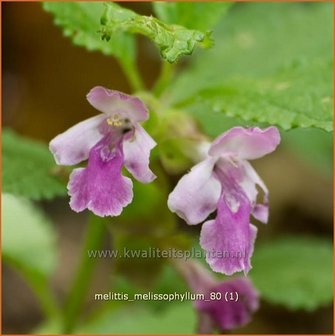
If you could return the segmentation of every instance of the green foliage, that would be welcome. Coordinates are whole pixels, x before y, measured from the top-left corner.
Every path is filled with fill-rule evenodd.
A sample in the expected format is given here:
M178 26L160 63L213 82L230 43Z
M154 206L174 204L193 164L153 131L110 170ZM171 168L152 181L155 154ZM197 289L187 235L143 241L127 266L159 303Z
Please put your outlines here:
M212 46L212 41L208 32L204 33L200 31L187 29L184 27L177 25L169 25L151 16L151 17L139 15L128 9L123 8L112 2L108 2L106 5L106 9L101 19L102 27L102 39L109 40L116 33L121 32L138 33L150 38L157 46L161 52L161 56L166 60L171 63L175 62L181 55L188 55L192 53L196 45L206 48Z
M168 194L166 187L161 185L157 179L149 184L144 184L139 182L135 180L133 181L134 199L132 203L125 209L122 215L122 219L128 219L133 221L140 218L153 219L153 212L158 211L161 213L162 209L161 209Z
M100 27L100 18L104 10L104 6L102 2L96 2L44 2L43 6L45 10L52 13L55 18L55 23L63 28L64 35L70 37L74 44L84 47L92 51L99 51L106 55L113 55L120 59L122 58L126 63L133 63L135 58L135 45L133 37L127 34L114 34L109 44L101 39L99 31Z
M252 259L253 268L250 272L250 276L256 286L259 290L263 298L275 304L281 304L291 309L298 309L313 310L322 305L331 303L333 295L333 254L332 245L329 241L321 239L297 237L279 239L270 243L258 246Z
M176 24L184 26L190 29L195 29L204 31L213 27L223 14L225 14L232 3L228 2L154 2L153 5L158 17L163 21L170 24Z
M283 145L287 146L299 157L305 160L311 165L320 170L321 174L326 174L326 177L331 178L333 173L333 132L327 132L317 129L296 129L289 132L286 132L283 137Z
M143 305L129 305L123 309L116 311L105 310L96 318L86 325L82 327L77 331L78 333L99 334L163 334L190 334L194 333L196 324L196 315L191 303L189 302L179 303L164 303L170 306L162 312L158 312L155 314L150 310L146 310Z
M196 142L194 141L183 138L171 138L169 139L165 139L160 142L160 158L163 166L167 172L175 174L185 172L189 167L193 165L194 161L190 157L193 153L195 157L197 153L194 143ZM184 153L189 154L189 157Z
M45 321L44 321L32 331L33 334L38 335L47 335L45 334L51 335L62 334L62 322L60 317L56 317L58 318L49 319Z
M55 175L54 171L56 167L53 158L46 145L17 135L9 130L4 130L2 136L3 147L2 151L3 169L2 183L4 192L26 197L36 200L45 198L47 199L66 194L66 187Z
M332 130L333 116L332 82L333 18L331 4L313 4L307 5L288 3L281 4L275 3L257 4L253 3L234 8L217 27L214 33L216 43L215 47L204 55L199 53L198 57L186 72L181 75L165 93L166 102L191 112L204 124L210 135L218 135L218 122L224 127L227 117L239 118L250 123L263 123L277 125L285 129L297 127L317 127L328 131Z
M58 309L55 303L53 296L50 291L49 284L50 276L54 270L56 262L56 239L54 229L42 213L37 210L30 201L8 194L2 194L2 256L4 261L16 269L28 282L38 297L41 305L46 315L53 317L58 315Z
M102 334L121 333L141 333L145 334L156 333L180 333L180 331L187 333L192 333L195 328L196 318L194 309L191 302L168 301L153 301L129 302L121 300L112 300L103 302L97 310L91 315L87 321L75 330L76 333ZM136 285L135 283L115 272L113 276L112 292L128 294L130 300L136 294L140 293L144 294L150 291L159 294L180 293L182 294L189 290L185 283L176 272L169 264L165 264L159 277L150 288ZM60 319L52 319L39 326L34 332L36 334L58 334L62 332L61 323Z
M154 292L163 294L166 293L168 294L173 293L183 293L187 291L189 291L189 287L187 286L185 282L177 272L171 265L172 264L165 264L160 276L157 280L154 287Z
M54 269L56 256L55 251L55 233L50 223L43 214L38 211L29 201L9 194L3 194L2 199L3 210L2 217L2 249L4 258L11 261L20 268L28 268L46 277L48 277Z
M116 220L120 224L114 229L132 233L136 232L148 238L153 236L155 240L165 237L168 234L174 231L175 225L175 217L169 210L166 203L169 191L166 184L165 177L152 163L151 165L158 177L156 180L149 184L144 184L134 180L133 185L134 197L133 201L129 206L125 208L123 214Z

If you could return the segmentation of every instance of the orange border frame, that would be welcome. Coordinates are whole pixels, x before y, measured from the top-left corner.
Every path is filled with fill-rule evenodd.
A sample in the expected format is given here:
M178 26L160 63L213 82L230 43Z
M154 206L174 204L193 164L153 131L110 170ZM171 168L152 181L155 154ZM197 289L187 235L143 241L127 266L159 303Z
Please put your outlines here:
M257 0L249 1L251 0L236 0L233 2L328 2L333 3L333 17L335 20L335 0L281 0L277 1ZM335 244L335 200L334 196L335 186L334 172L335 162L335 142L333 137L333 245ZM0 47L0 57L1 67L0 72L1 76L0 81L0 100L1 110L0 129L2 132L2 24L0 24L0 36L1 40ZM0 300L2 306L2 243L2 229L0 233L0 255L1 259L0 266ZM11 2L44 2L40 0L0 0L0 17L2 23L2 3ZM226 0L221 1L219 0L174 0L173 2L229 2ZM274 336L313 336L317 334L287 334L283 335L279 334L263 334L261 335ZM33 334L2 334L2 313L0 319L0 335L9 336L18 336L35 335ZM335 252L333 247L333 267L334 265L333 274L333 289L335 289ZM0 157L0 174L2 177L2 137L0 137L0 146L1 150ZM151 0L116 0L119 2L154 2ZM333 334L329 334L335 336L335 305L333 299ZM333 26L333 59L335 55L335 43L334 39L335 33L335 26ZM335 67L333 67L333 83L335 88ZM64 2L80 2L80 0L61 0ZM233 334L236 336L243 336L250 335L257 336L254 334ZM0 211L2 214L2 200L0 200ZM89 334L72 334L79 336L86 336ZM122 334L122 336L133 336L134 334ZM177 336L190 335L190 334L174 334ZM135 334L137 336L148 336L145 334ZM155 336L161 336L169 334L158 334ZM2 220L0 220L0 227L2 228ZM191 335L206 336L206 335L193 334ZM333 112L335 109L335 102L333 106ZM57 2L62 2L58 0L51 0ZM82 0L88 3L90 0ZM335 128L335 120L332 121ZM0 188L2 194L2 182ZM38 334L42 336L48 336L46 335ZM90 1L98 1L100 0L92 0ZM62 334L57 334L61 336ZM326 336L327 334L322 334ZM163 1L169 2L165 0Z

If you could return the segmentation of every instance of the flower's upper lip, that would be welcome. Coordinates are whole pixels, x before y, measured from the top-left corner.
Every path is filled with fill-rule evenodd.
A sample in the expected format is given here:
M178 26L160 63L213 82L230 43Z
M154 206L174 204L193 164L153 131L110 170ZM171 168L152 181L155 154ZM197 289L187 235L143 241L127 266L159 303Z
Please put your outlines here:
M208 152L209 155L215 157L225 155L235 156L241 159L250 160L259 158L275 150L280 142L280 135L278 129L272 126L265 129L261 129L256 127L252 128L235 127L217 137L213 142Z
M131 96L115 90L110 90L105 88L101 86L95 86L87 95L87 99L92 106L111 117L118 115L122 118L126 118L134 122L140 122L148 119L149 115L148 110L144 103L137 97Z

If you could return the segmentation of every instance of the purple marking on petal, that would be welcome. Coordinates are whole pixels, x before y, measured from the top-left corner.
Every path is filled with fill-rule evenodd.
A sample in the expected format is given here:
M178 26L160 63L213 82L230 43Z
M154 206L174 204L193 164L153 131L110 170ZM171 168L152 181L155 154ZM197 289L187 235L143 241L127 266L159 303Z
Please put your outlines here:
M251 314L257 310L259 306L259 295L257 291L253 286L250 280L245 277L241 277L222 282L210 289L210 292L216 292L221 293L221 300L212 300L208 301L202 300L197 302L197 306L200 312L205 313L212 318L215 323L222 331L236 328L247 324L251 318ZM228 302L225 299L226 292L230 293L234 293L234 299L237 291L238 294L238 300L228 300ZM228 299L230 298L230 294L229 294Z
M152 149L156 146L156 143L151 137L138 123L134 125L135 130L131 138L123 142L124 164L128 171L139 181L143 183L148 183L154 180L156 177L152 172L149 167L150 153Z
M133 196L132 187L132 182L129 178L122 176L121 171L124 159L120 140L111 151L108 147L112 140L110 133L91 149L87 167L76 169L72 172L68 186L68 192L71 197L70 204L71 208L76 212L80 212L87 208L97 215L102 217L107 216L117 216L121 214L123 207L127 206L132 200Z
M268 220L268 196L269 192L265 184L257 173L248 161L244 160L239 160L233 163L224 158L220 158L217 165L216 164L215 170L224 180L223 184L227 184L227 178L234 181L234 184L239 185L248 198L250 202L251 206L251 212L254 217L258 220L266 224ZM257 185L262 189L263 193L263 198L262 202L257 204L257 200L258 192L256 185Z
M90 149L105 135L101 130L101 126L105 123L106 116L102 114L96 116L80 122L54 138L50 141L49 148L53 155L57 164L62 165L74 165L88 158Z
M217 216L215 220L210 220L204 223L201 230L200 239L200 245L206 252L206 260L210 266L214 271L230 275L236 272L243 271L246 273L251 269L250 259L253 252L253 247L257 231L256 227L250 224L250 213L251 209L249 201L240 189L239 193L231 189L231 195L224 191L222 193L218 205ZM235 205L231 209L231 204Z
M209 151L210 156L230 156L242 159L250 160L259 158L275 150L280 142L280 135L278 129L272 126L265 129L261 129L257 127L253 128L234 127L215 139Z
M110 90L101 86L96 86L87 94L87 98L90 104L98 110L110 116L117 114L122 118L127 118L133 122L139 122L148 119L148 109L140 99L134 96L128 95L118 91L114 90Z
M221 191L221 186L213 170L215 160L211 159L207 159L194 166L189 173L183 176L179 181L175 188L170 194L168 200L168 206L171 211L176 213L180 217L184 219L189 224L198 224L207 218L209 214L213 212L216 208L218 199L219 199Z

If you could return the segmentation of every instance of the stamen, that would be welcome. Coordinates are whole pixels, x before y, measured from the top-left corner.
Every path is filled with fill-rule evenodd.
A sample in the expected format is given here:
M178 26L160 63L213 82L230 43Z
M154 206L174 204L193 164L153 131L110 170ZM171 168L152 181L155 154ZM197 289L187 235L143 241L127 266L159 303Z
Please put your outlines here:
M123 123L121 119L120 120L120 115L118 114L114 114L113 116L107 119L107 121L108 125L113 126L119 127L122 126Z

